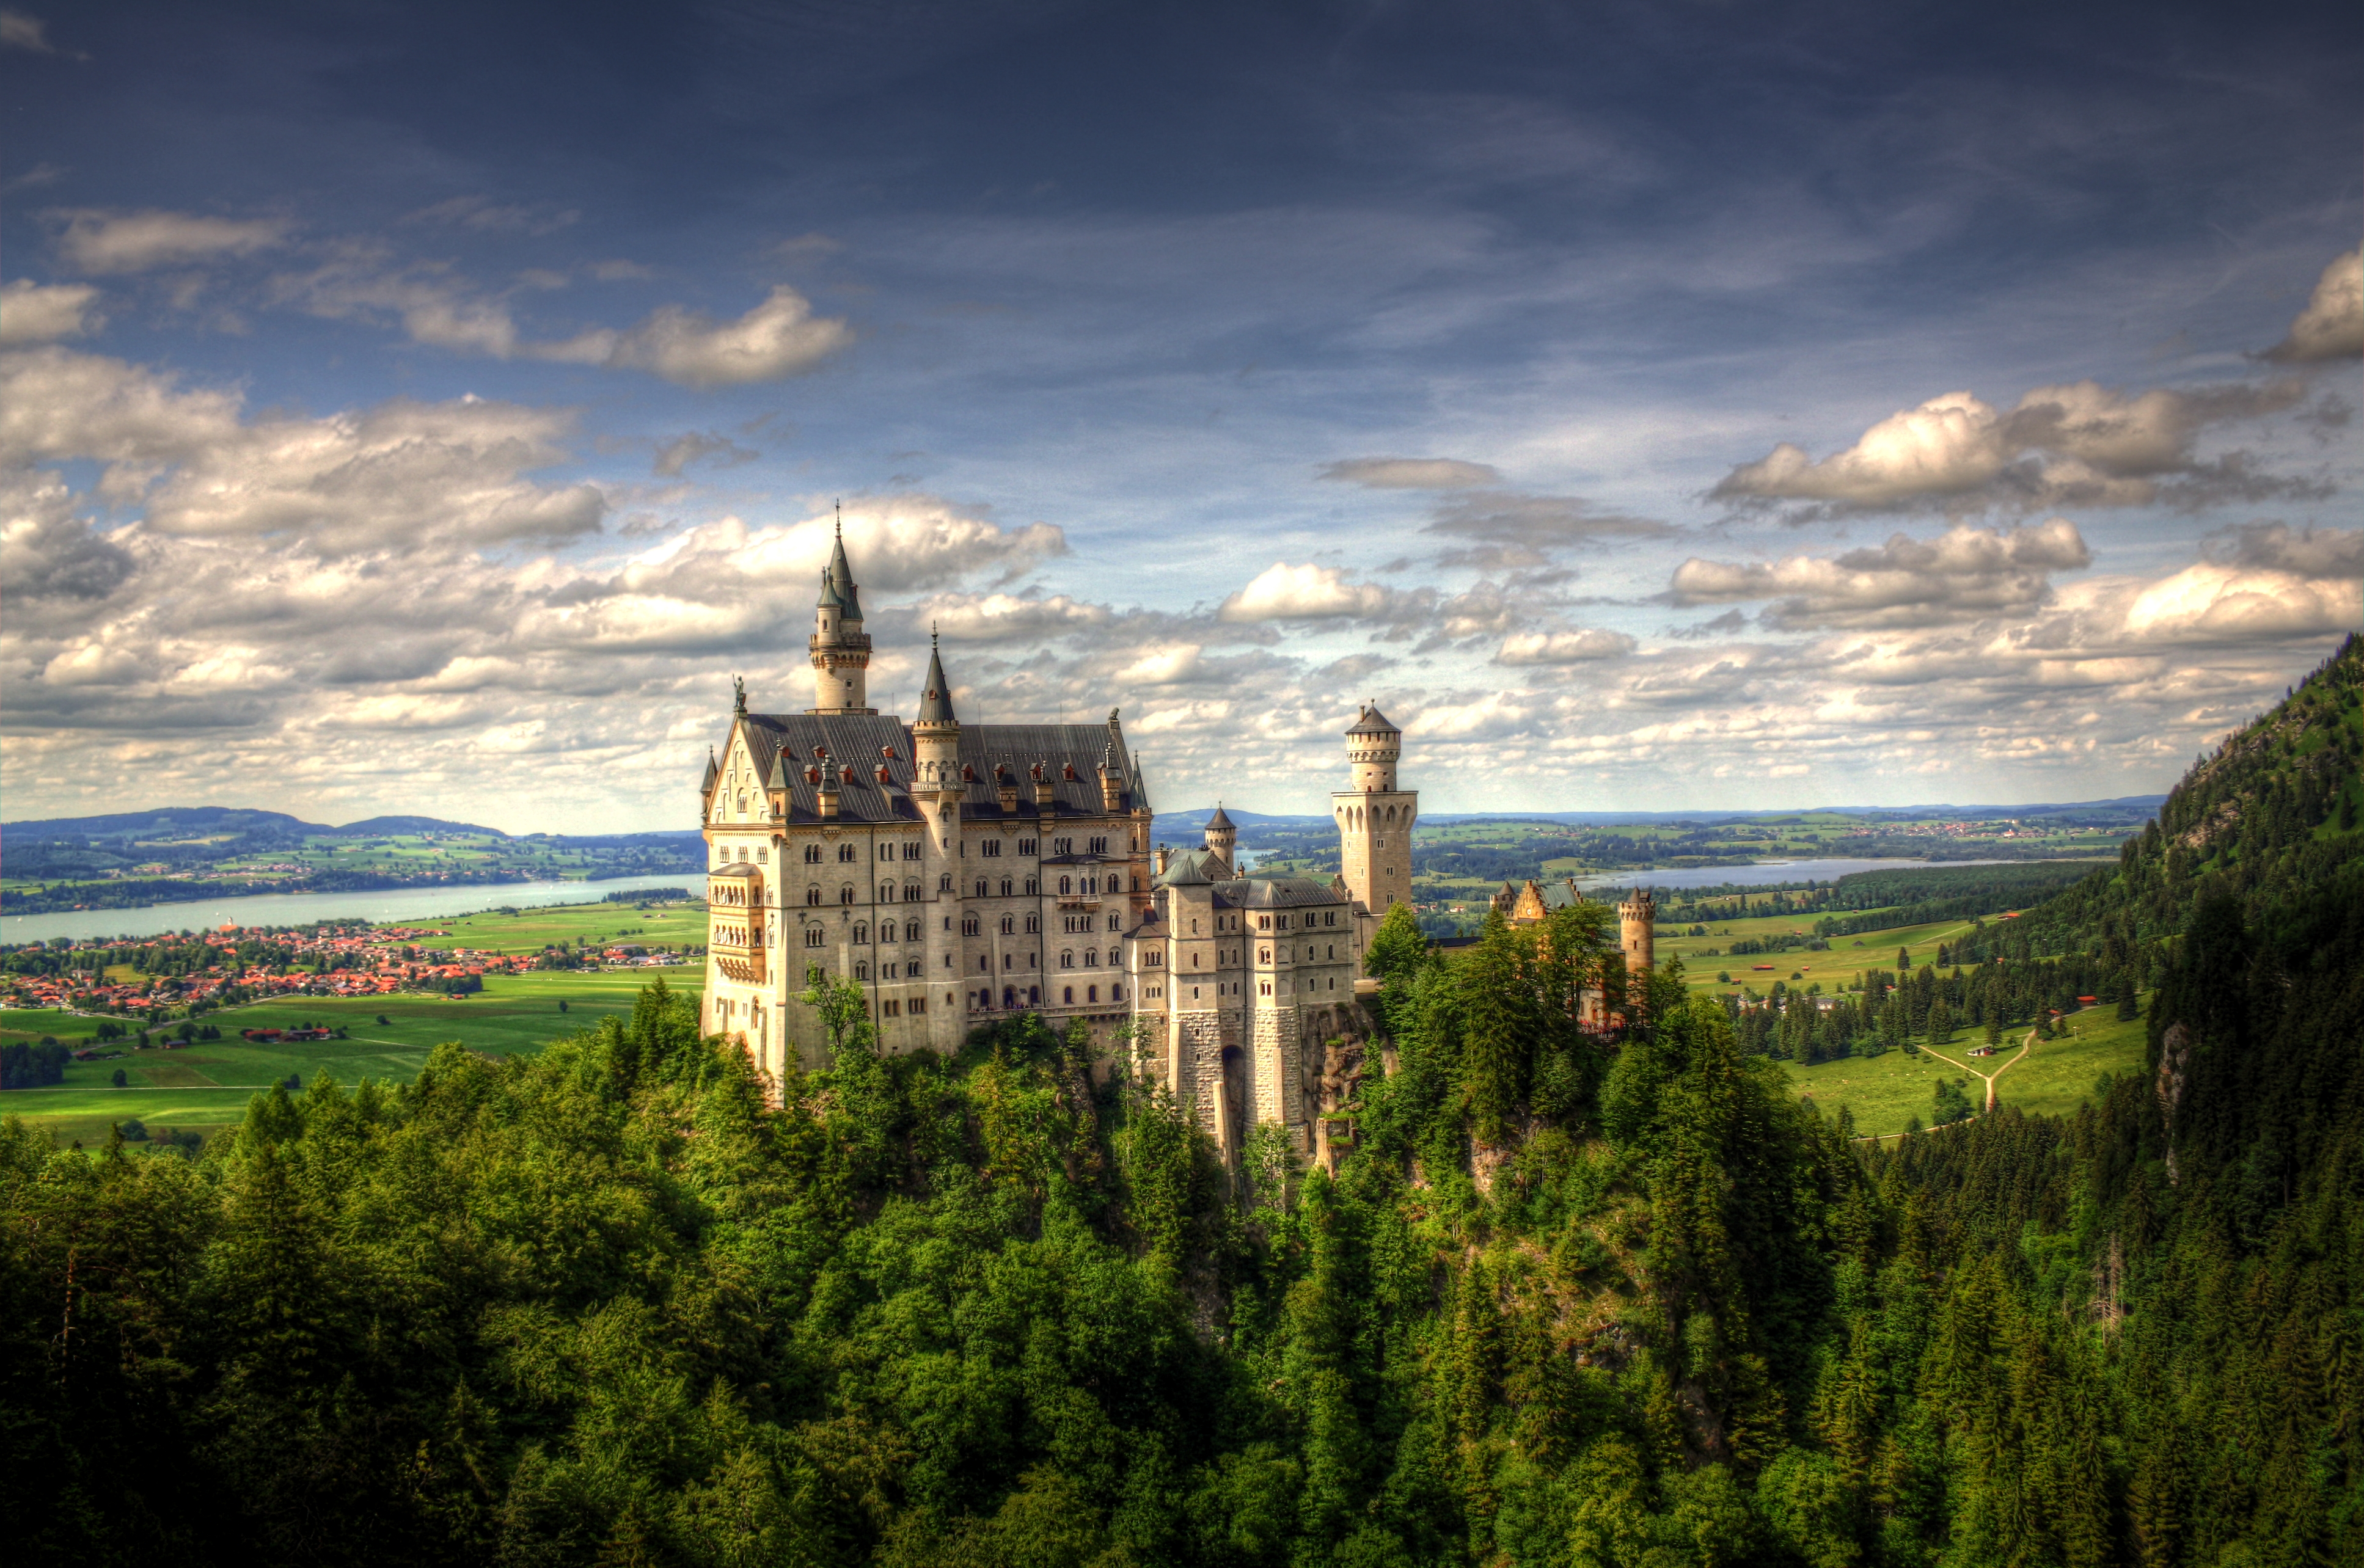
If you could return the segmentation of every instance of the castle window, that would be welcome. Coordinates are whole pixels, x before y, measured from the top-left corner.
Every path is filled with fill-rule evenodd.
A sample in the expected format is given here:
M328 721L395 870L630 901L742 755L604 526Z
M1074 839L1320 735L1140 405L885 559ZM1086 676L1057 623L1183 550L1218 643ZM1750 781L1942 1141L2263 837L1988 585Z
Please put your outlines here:
M1098 1002L1098 986L1087 987L1087 1001L1093 1003Z
M1261 916L1258 919L1258 929L1263 930L1272 930L1272 917L1268 916Z
M820 863L823 859L821 848L819 844L808 844L803 850L803 859L806 863L814 864Z
M824 931L821 927L805 927L804 937L804 945L808 948L819 949L824 944Z
M990 896L990 884L986 879L979 879L976 884L976 895L979 897Z
M1039 916L1030 915L1024 917L1024 929L1031 934L1040 933L1041 929L1041 920Z
M1038 852L1038 840L1021 839L1017 842L1017 852L1022 856L1035 856Z
M900 1002L893 999L886 999L882 1004L882 1016L890 1018L900 1016Z
M1110 989L1110 1002L1121 1002L1124 1000L1123 994L1123 987L1120 984L1111 984Z
M1006 914L999 920L999 930L1003 935L1014 934L1014 917Z
M903 899L908 902L918 902L921 895L921 887L918 882L907 882L903 888Z
M1324 926L1335 927L1337 918L1335 911L1332 911L1325 914Z
M926 1010L926 997L916 997L911 999L909 1004L909 1011L916 1015L924 1014ZM947 1000L949 1005L951 999L948 993Z
M755 861L757 864L767 864L768 846L759 846L756 851Z
M848 884L842 886L840 895L840 904L845 906L852 906L855 901L855 891L852 885Z
M1041 890L1038 878L1031 877L1024 879L1023 891L1025 895L1031 896L1037 895Z
M890 881L879 884L879 902L894 902L897 895L897 884Z
M1104 837L1096 837L1088 840L1088 852L1095 854L1106 854L1108 840Z
M821 891L816 884L807 887L806 894L806 904L809 906L816 906L821 904Z
M1008 897L1012 895L1013 886L1011 878L1005 877L1000 880L999 892L1001 896Z
M1058 838L1054 840L1054 854L1058 856L1066 856L1073 854L1073 840L1066 838Z
M883 843L878 845L876 858L881 861L892 860L895 856L895 845Z
M1040 989L1030 985L1027 989L1027 1000L1029 1006L1039 1005Z
M921 975L922 968L921 961L915 959L906 962L905 970L908 978L918 978Z
M909 842L903 846L902 858L907 861L917 861L922 858L922 845L919 842Z
M914 919L906 923L905 940L915 942L922 940L922 929L920 921Z
M1107 929L1111 932L1119 931L1120 928L1120 920L1118 916L1112 913L1107 918Z
M953 891L953 875L950 872L941 873L940 879L939 891L945 893L950 893Z
M1059 958L1059 965L1064 969L1074 967L1074 954L1071 949L1060 951Z
M1074 993L1073 986L1063 988L1063 1003L1066 1005L1072 1005L1074 1001Z
M842 863L853 863L857 858L855 846L850 842L840 846L837 860Z
M1058 891L1062 895L1066 895L1072 893L1072 879L1068 877L1063 877L1059 879Z
M869 929L866 923L857 923L853 928L852 940L858 945L866 945L869 940Z
M1098 953L1096 949L1087 949L1084 955L1084 967L1098 967Z
M854 966L854 980L866 982L870 978L869 972L869 966L867 962L857 962Z
M1098 878L1088 876L1083 879L1082 891L1087 895L1095 895L1098 891Z
M998 858L1001 853L1001 841L997 839L990 839L982 841L981 853L985 858Z
M966 936L976 936L980 934L981 923L978 918L972 917L962 919L962 933Z

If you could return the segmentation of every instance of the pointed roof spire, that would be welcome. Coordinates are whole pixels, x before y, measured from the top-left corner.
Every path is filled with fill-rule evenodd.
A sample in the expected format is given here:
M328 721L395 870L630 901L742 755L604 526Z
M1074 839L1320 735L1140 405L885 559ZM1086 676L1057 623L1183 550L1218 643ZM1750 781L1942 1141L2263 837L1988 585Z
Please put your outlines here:
M1209 832L1234 830L1234 825L1225 813L1220 802L1217 808L1207 823L1205 829Z
M825 572L821 604L839 606L843 619L858 621L863 618L857 590L843 545L842 503L836 503L837 512L831 558Z
M950 724L958 724L951 700L951 686L942 665L936 631L931 624L931 651L921 700L914 722Z
M713 789L719 775L719 764L710 745L708 760L701 787L701 794L710 794Z
M791 786L785 765L785 750L775 751L767 783L767 790L786 790Z

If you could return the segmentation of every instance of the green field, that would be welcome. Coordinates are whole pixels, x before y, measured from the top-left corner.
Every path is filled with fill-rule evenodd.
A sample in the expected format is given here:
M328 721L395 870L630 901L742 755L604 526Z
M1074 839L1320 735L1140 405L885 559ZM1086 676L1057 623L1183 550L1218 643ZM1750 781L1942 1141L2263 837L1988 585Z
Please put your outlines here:
M104 1140L111 1125L128 1119L206 1132L238 1122L251 1094L295 1074L307 1084L324 1072L349 1085L366 1076L396 1083L414 1080L435 1045L452 1040L493 1056L530 1051L589 1026L604 1014L628 1010L641 987L657 978L695 995L702 984L702 966L695 963L659 970L551 972L486 977L483 992L461 999L408 994L371 998L283 997L212 1013L204 1019L229 1037L173 1051L132 1051L122 1041L120 1058L70 1063L59 1087L15 1090L0 1095L0 1111L47 1127L61 1140ZM73 1046L87 1044L97 1019L52 1011L0 1011L0 1039L33 1040L46 1034ZM258 1046L237 1038L242 1029L291 1027L306 1023L346 1029L349 1039ZM641 921L630 906L608 906L608 926ZM130 1086L114 1089L110 1079L117 1069L125 1070ZM698 940L703 939L704 907L696 906Z
M1668 936L1663 924L1656 941L1656 953L1661 966L1674 957L1683 961L1686 981L1693 990L1734 992L1745 984L1763 995L1776 979L1799 986L1819 982L1826 993L1843 989L1858 972L1874 968L1893 970L1899 948L1909 949L1913 967L1935 962L1939 944L1957 942L1972 930L1970 920L1957 919L1886 930L1857 938L1833 938L1828 951L1798 951L1756 955L1729 955L1728 949L1734 940L1812 931L1813 917L1785 915L1714 922L1705 937ZM1734 976L1729 984L1716 981L1719 972Z
M514 915L496 911L416 922L418 926L450 933L449 937L433 939L429 945L507 953L541 951L545 946L616 941L658 949L702 948L707 941L707 910L702 902L674 901L646 905L595 903L520 909ZM488 891L488 901L497 902L497 890Z
M2118 1022L2110 1009L2095 1008L2068 1018L2069 1038L2037 1041L2015 1061L2012 1050L1984 1060L1966 1056L1975 1042L1966 1031L1943 1051L1957 1062L1951 1066L1926 1054L1891 1051L1871 1059L1851 1058L1787 1070L1796 1092L1812 1096L1825 1114L1834 1115L1842 1104L1851 1110L1859 1136L1887 1136L1901 1132L1913 1116L1930 1123L1938 1077L1961 1082L1974 1104L1983 1105L1987 1085L1965 1068L2002 1069L1994 1080L1998 1101L2034 1113L2065 1116L2088 1097L2101 1075L2142 1071L2146 1059L2147 1024L2140 1019Z

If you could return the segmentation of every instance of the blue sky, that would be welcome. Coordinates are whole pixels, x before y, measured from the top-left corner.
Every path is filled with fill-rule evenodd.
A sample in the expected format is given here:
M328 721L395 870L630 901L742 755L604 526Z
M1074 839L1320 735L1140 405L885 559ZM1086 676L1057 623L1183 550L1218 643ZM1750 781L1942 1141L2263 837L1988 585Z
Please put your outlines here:
M874 700L907 711L934 623L968 716L1016 720L1122 711L1165 805L1317 808L1359 699L1375 698L1408 729L1408 767L1431 809L1666 809L2093 797L2154 790L2358 626L2362 27L2347 7L730 6L672 7L92 6L0 12L11 133L0 182L0 769L10 818L195 801L271 806L325 819L421 810L528 831L680 827L737 673L759 706L804 706L812 584L838 499L879 647Z

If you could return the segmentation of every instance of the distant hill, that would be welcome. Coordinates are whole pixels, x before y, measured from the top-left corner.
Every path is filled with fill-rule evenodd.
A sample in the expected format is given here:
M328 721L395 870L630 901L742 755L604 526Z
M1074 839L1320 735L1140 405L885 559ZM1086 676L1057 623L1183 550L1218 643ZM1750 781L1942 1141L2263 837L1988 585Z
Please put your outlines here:
M425 817L402 815L376 817L333 828L316 828L309 830L347 837L385 836L433 832L463 833L506 839L508 835L486 827Z
M253 809L210 807L182 807L84 817L0 823L0 834L23 842L73 836L108 838L210 834L224 832L292 834L331 831L284 813Z
M1572 826L1604 826L1680 822L1715 824L1788 818L1807 815L1838 815L1874 820L1913 820L1935 817L1971 820L2089 816L2124 819L2137 826L2168 801L2166 795L2146 795L2090 801L2008 805L1930 805L1901 806L1823 806L1781 810L1706 810L1644 812L1578 811L1507 811L1423 814L1422 826L1486 821L1546 822ZM1240 828L1306 828L1330 822L1328 815L1265 814L1226 806L1225 812ZM1160 836L1199 836L1216 807L1157 813L1153 828Z

